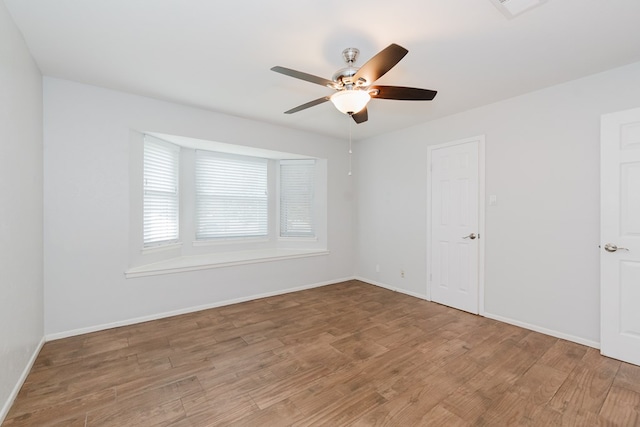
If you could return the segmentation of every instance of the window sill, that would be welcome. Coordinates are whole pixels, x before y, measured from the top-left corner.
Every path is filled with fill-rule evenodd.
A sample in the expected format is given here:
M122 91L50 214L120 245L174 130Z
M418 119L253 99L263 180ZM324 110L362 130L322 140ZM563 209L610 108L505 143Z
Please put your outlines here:
M291 236L280 236L279 238L278 236L278 241L287 242L317 242L318 238L315 236L311 237Z
M222 246L227 245L238 245L245 244L264 243L269 242L269 238L220 238L218 239L200 240L196 240L192 242L192 247Z
M167 274L242 265L258 263L293 259L327 255L329 254L329 250L275 249L260 250L229 252L213 254L178 257L155 263L132 268L125 271L125 278L131 278Z
M146 247L141 249L140 253L144 255L147 254L162 252L173 250L179 250L183 247L181 242L176 242L174 243L165 244L154 246Z

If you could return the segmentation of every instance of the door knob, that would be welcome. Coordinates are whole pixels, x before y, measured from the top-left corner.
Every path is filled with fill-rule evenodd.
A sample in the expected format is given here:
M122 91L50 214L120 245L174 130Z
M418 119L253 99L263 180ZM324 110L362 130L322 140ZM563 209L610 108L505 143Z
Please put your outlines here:
M461 238L465 239L469 239L473 240L477 237L475 233L471 233L468 235Z
M630 250L628 248L618 247L614 244L609 243L605 244L604 249L609 252L615 252L619 250L623 250L628 251Z

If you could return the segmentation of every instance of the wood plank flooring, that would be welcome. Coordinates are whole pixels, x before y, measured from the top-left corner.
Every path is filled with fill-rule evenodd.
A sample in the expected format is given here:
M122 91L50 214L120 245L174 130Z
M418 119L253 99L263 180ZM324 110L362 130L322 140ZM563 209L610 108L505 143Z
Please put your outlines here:
M184 427L225 425L244 426L471 426L551 426L640 425L640 368L601 356L597 350L354 281L333 285L50 342L45 344L3 426L167 426Z

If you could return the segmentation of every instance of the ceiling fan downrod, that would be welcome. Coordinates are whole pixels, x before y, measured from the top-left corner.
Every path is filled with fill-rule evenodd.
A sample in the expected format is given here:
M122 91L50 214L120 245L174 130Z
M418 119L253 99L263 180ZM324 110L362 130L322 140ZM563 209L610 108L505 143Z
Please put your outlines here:
M332 76L332 80L336 82L341 88L345 88L348 90L354 88L354 83L351 78L356 74L359 68L354 66L355 61L356 62L359 55L359 49L355 48L347 48L342 51L342 56L344 60L347 65L347 67L339 70Z

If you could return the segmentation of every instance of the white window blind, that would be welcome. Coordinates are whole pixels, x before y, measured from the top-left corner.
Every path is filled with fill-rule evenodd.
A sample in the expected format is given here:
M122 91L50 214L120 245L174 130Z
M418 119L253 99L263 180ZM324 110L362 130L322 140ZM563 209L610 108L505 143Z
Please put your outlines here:
M315 160L281 160L280 165L280 237L315 237L314 198L315 194Z
M196 152L196 238L200 240L222 238L256 237L267 236L268 230L267 159L244 156L231 155L201 150Z
M179 199L178 182L179 160L179 147L149 136L145 136L144 145L144 189L143 212L143 241L145 247L166 243L177 242L179 234Z

